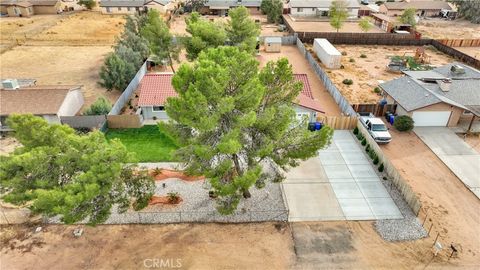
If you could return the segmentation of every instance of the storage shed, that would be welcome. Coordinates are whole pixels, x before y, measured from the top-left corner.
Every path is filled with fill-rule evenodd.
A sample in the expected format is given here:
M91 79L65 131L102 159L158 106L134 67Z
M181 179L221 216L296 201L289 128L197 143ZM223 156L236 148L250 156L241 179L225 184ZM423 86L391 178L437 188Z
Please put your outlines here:
M332 69L336 69L340 68L341 64L341 53L326 39L314 39L313 48L313 49L317 56L324 65L328 68Z
M282 41L281 37L266 37L264 43L266 52L279 52L281 51Z

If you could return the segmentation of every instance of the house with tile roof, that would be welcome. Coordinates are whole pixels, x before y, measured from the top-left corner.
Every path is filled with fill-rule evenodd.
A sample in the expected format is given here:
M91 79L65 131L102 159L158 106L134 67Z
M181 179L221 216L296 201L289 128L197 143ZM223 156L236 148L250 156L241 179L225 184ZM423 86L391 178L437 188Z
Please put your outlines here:
M397 104L396 114L401 115L408 115L412 117L415 122L415 126L440 126L455 127L461 122L470 122L479 121L480 117L480 71L466 65L459 63L452 63L427 71L404 71L405 76L383 83L379 85L383 91L388 104Z
M146 120L168 120L169 118L165 110L165 104L168 98L177 96L177 94L171 83L172 81L173 73L151 73L144 76L138 88L139 94L138 106L141 108L143 117ZM303 82L303 88L296 100L295 105L295 109L298 117L300 118L306 115L311 122L316 121L316 117L318 113L324 113L324 111L317 100L313 97L308 78L306 74L295 74L295 80Z
M290 9L290 13L292 16L303 17L308 17L306 16L315 17L315 16L322 17L327 17L329 14L330 7L333 1L334 0L291 0L287 3ZM360 5L358 0L345 0L347 10L348 10L349 17L357 17L361 6Z
M65 116L74 116L78 114L84 103L84 98L81 90L81 86L69 86L55 85L53 86L39 86L7 88L0 89L0 126L4 126L6 118L12 114L33 114L44 118L50 123L60 123L60 117Z

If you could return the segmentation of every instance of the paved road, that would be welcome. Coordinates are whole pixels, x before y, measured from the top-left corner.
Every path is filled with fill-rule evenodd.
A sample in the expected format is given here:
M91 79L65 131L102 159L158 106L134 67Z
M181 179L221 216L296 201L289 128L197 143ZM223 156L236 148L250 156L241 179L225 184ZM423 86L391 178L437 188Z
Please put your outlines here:
M480 154L448 128L444 127L417 127L413 130L418 136L446 165L479 199L480 197Z
M333 142L327 149L320 151L318 156L305 161L298 167L290 171L287 175L287 179L283 185L290 213L289 220L294 221L341 220L367 220L403 218L394 202L376 174L375 169L370 164L366 155L349 131L335 131Z

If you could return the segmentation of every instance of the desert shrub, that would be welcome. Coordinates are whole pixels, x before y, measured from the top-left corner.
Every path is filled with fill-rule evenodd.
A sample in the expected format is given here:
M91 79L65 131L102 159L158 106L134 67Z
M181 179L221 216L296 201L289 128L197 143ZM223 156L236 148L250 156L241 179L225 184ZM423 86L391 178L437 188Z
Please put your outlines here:
M395 117L393 126L399 131L411 131L414 127L414 123L413 119L410 116L404 115L396 117Z
M167 192L168 201L171 203L178 203L178 202L180 198L179 194L176 192L169 192L168 194Z
M153 170L153 174L152 172L153 176L161 175L160 174L162 173L162 169L157 167Z
M383 1L376 1L375 4L377 5L381 5L385 2Z
M385 164L381 163L378 168L379 173L380 172L383 172L384 170L384 165Z
M364 147L367 143L366 139L364 137L361 142L361 143Z
M375 158L376 154L374 150L372 149L374 148L370 148L368 152L369 157L373 160Z
M111 103L106 98L102 96L97 99L91 106L87 108L83 114L86 115L105 115L109 113L112 107Z
M359 132L358 127L355 127L353 130L353 134L357 135Z
M370 146L371 145L367 144L365 150L367 153L370 151Z
M360 141L364 138L363 134L359 132L356 136L359 141Z
M375 93L379 94L381 91L381 89L379 87L375 87L374 90Z
M360 58L367 58L367 55L366 55L362 53L360 56Z
M341 53L344 57L345 55L346 57L347 53L346 51L342 51Z
M379 159L377 155L375 153L375 156L373 160L373 164L377 165L379 163Z
M349 79L344 79L342 82L343 84L348 85L352 85L353 84L353 80Z
M350 62L354 63L355 61L355 59L351 58L350 57L349 62Z

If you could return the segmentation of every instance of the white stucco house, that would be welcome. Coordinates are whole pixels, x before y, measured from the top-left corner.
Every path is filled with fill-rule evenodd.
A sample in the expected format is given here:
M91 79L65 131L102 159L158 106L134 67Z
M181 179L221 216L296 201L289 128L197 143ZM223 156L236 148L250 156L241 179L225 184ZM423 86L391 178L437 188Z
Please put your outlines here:
M139 96L138 105L141 109L144 120L151 120L164 121L169 119L164 107L168 97L173 97L178 95L171 84L173 73L151 73L144 76L139 85ZM303 88L295 103L295 109L298 117L300 118L306 115L310 122L315 122L318 113L324 113L324 111L317 100L313 96L308 79L307 74L295 74L295 79L303 83Z
M50 123L61 123L60 117L65 116L74 116L78 114L84 103L84 98L81 90L81 86L35 86L23 88L19 87L13 88L2 88L0 91L0 122L4 127L6 118L12 114L31 114L43 117Z
M333 1L334 0L291 0L288 4L290 10L290 14L294 17L304 17L308 16L313 17L328 17L330 7ZM343 0L347 5L347 9L350 17L358 17L358 13L361 6L358 0Z

